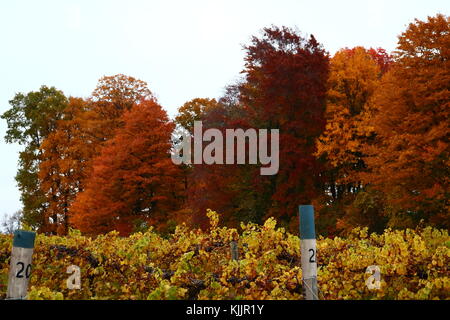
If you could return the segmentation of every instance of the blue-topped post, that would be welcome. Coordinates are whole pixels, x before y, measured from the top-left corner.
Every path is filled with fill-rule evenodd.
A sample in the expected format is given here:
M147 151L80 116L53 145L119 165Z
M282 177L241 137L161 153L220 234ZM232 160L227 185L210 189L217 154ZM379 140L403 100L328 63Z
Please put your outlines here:
M304 295L306 300L318 300L317 271L316 246L316 239L314 217L314 207L311 205L301 205L299 208L299 213L301 248L301 258L302 276Z
M29 231L18 230L14 232L13 244L10 263L10 269L8 282L7 299L26 299L29 280L31 275L32 261L32 257L36 234Z

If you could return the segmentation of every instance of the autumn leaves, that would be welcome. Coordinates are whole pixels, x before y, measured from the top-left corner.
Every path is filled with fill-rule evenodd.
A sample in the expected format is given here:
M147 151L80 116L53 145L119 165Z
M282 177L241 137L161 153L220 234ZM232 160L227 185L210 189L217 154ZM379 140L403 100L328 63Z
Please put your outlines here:
M371 231L381 231L387 227L412 227L421 222L448 228L448 135L450 67L449 63L450 29L448 16L437 15L425 21L414 21L400 37L397 51L390 55L382 49L348 48L340 50L331 58L314 37L305 38L289 28L266 28L245 47L246 55L242 79L228 88L219 100L198 98L185 103L178 111L175 121L171 121L144 82L124 75L102 78L89 99L65 97L61 91L43 86L39 91L16 95L10 103L12 108L1 116L8 121L7 142L21 142L25 147L20 157L17 179L22 195L24 222L43 232L64 234L70 226L89 234L98 234L116 229L124 234L154 226L161 231L169 231L178 223L185 222L193 226L207 226L206 208L220 212L224 223L235 227L240 221L260 222L273 215L284 227L297 227L295 215L298 204L314 203L318 215L317 226L321 234L335 234L359 226L368 226ZM172 148L182 143L180 131L194 133L194 121L202 121L204 133L213 128L224 135L230 129L279 129L279 170L277 175L260 176L261 164L224 165L199 163L175 165L169 156Z
M24 208L24 222L42 232L65 234L69 227L80 229L87 233L96 234L115 229L124 233L131 232L137 223L158 223L159 219L167 219L165 213L170 212L177 206L176 196L180 193L177 189L182 179L180 169L171 162L169 153L171 136L174 126L151 93L145 82L123 75L101 78L90 99L67 98L58 90L44 86L37 92L31 92L26 95L19 94L11 102L13 108L4 114L10 129L7 136L11 141L23 142L26 146L20 157L19 172L16 178L21 189Z
M448 137L450 65L449 61L450 30L448 17L440 15L424 21L415 21L399 38L399 44L392 61L382 52L366 52L361 48L339 51L331 61L331 67L328 111L329 119L327 127L318 144L318 154L327 156L329 174L335 180L330 186L333 199L341 199L343 215L337 219L337 228L347 229L354 225L368 225L374 230L380 231L387 226L398 227L415 227L420 221L442 227L449 227L448 201ZM370 63L370 56L375 63Z
M79 193L71 207L71 216L70 221L75 227L88 233L95 234L116 230L124 234L132 232L137 223L163 226L169 218L168 213L175 211L181 199L177 201L176 197L182 195L181 181L182 177L180 168L173 164L168 153L170 149L170 137L174 127L173 123L169 122L166 112L153 100L144 100L133 107L123 115L124 126L117 130L113 138L106 142L99 155L93 159L91 172L83 191Z

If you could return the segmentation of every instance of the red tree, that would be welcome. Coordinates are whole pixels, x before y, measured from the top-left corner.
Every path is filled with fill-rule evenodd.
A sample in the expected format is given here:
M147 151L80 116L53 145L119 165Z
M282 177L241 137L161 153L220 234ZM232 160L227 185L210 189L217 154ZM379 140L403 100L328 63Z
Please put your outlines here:
M266 185L273 193L267 214L288 217L297 213L297 205L310 203L319 192L320 172L320 164L314 156L316 138L324 131L325 121L324 114L325 110L326 84L328 73L328 56L313 36L308 39L304 39L297 33L287 28L273 28L265 28L261 38L253 38L251 45L246 48L247 52L245 73L247 82L241 86L240 95L241 102L246 106L252 118L250 122L254 127L276 129L280 129L280 169L277 176L266 179L271 181Z
M70 210L71 214L70 223L82 231L91 234L97 234L117 229L121 234L126 235L133 231L133 227L144 224L155 224L159 230L164 229L169 213L175 211L180 200L175 198L180 197L180 172L178 167L172 163L169 152L171 147L170 140L174 125L168 119L166 112L153 100L144 100L125 113L123 118L125 127L118 129L114 138L107 142L100 155L93 160L93 173L87 180L85 190L78 195Z
M220 106L208 111L202 118L204 128L231 128L280 129L280 166L278 175L270 176L260 176L260 165L195 165L193 171L188 189L189 205L193 206L194 214L204 215L204 208L215 209L225 215L223 221L233 224L241 220L260 222L268 216L276 216L287 222L297 220L290 218L296 215L298 205L310 203L320 190L319 182L320 164L314 155L316 138L322 133L325 123L324 114L325 110L326 82L328 71L328 56L313 36L307 40L291 29L274 27L264 29L261 37L254 37L250 45L246 47L246 66L243 72L245 77L242 83L229 87L226 96L220 100Z

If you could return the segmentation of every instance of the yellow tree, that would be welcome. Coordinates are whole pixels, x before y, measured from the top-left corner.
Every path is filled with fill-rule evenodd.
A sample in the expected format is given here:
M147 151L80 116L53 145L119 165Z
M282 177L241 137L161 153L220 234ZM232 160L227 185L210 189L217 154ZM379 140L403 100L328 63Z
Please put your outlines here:
M178 110L178 114L175 119L176 123L192 134L195 121L201 121L203 118L206 112L210 111L217 108L218 104L215 99L201 98L196 98L187 102L181 106Z
M327 95L327 128L317 142L318 149L317 156L325 155L327 160L333 168L339 168L338 180L346 182L353 178L348 176L354 169L361 166L361 143L366 135L367 130L360 125L360 115L379 84L382 72L380 67L367 50L362 47L357 47L353 49L345 49L338 51L331 60L330 73L328 83L329 89Z

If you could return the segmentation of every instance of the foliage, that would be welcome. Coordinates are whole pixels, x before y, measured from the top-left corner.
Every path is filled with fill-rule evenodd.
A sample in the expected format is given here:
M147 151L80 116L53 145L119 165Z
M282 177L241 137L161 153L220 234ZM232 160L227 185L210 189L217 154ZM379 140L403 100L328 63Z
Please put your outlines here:
M24 150L19 153L19 166L18 171L15 177L21 194L21 200L23 204L23 221L37 229L50 222L45 220L43 212L46 206L46 199L41 189L38 177L39 165L41 161L41 152L39 148L44 139L55 129L56 122L61 118L62 112L68 103L67 99L62 92L53 87L42 86L39 91L34 91L27 94L17 93L13 99L8 102L12 107L0 116L7 121L8 127L5 137L6 143L18 143L24 145Z
M16 176L23 204L22 225L42 233L64 235L73 226L91 235L118 230L122 236L138 230L143 232L152 226L160 232L174 230L180 222L207 229L210 223L203 214L207 208L222 212L224 225L237 228L241 222L261 223L269 217L277 218L281 226L292 232L297 228L296 212L298 204L315 204L318 230L325 235L349 234L355 227L368 227L369 232L382 232L386 227L413 228L421 223L441 228L449 228L449 170L448 131L449 105L449 53L450 37L449 16L437 15L425 21L415 20L399 38L397 51L392 55L381 48L342 48L332 58L313 36L304 37L297 30L274 26L265 28L244 47L245 63L240 80L227 87L220 99L194 98L180 107L172 123L144 81L121 74L101 78L91 96L85 99L64 96L60 90L43 86L37 92L19 93L10 101L11 107L2 116L8 123L6 143L20 143L25 146L19 157L19 169ZM203 130L214 128L224 133L229 129L279 129L279 171L275 176L261 176L261 164L184 164L176 167L170 160L170 151L181 142L179 131L192 133L194 120L203 121ZM173 295L162 285L158 295Z
M273 215L287 224L291 221L291 216L299 203L308 203L320 192L319 183L320 162L314 157L315 147L314 141L321 133L325 124L324 114L325 108L326 81L328 73L328 57L325 51L312 35L307 40L297 31L284 27L280 28L274 26L264 29L259 37L253 37L250 44L244 47L246 54L242 81L228 88L226 95L220 99L219 105L204 112L202 117L204 129L217 128L223 132L227 129L280 129L279 173L273 176L260 176L261 164L233 165L194 165L188 184L187 195L189 208L193 210L200 225L205 226L205 221L200 219L205 209L210 208L223 212L229 225L238 225L240 221L262 222L264 218Z
M368 194L363 188L359 176L367 167L363 159L363 144L372 136L371 128L362 126L362 116L369 100L377 89L384 70L388 69L390 61L382 49L377 50L360 47L356 47L352 49L345 48L337 52L330 61L330 74L328 79L327 108L326 112L327 124L324 131L317 141L317 149L316 156L325 163L323 173L325 194L318 198L316 202L328 203L325 205L318 205L318 209L322 225L326 219L327 231L334 233L339 230L348 231L359 225L367 226L372 230L381 230L373 225L383 223L385 219L380 219L380 210L382 206L377 206L369 212L363 212L365 206L369 206L369 203L360 203L364 194ZM324 231L319 225L319 230Z
M41 190L44 194L47 204L41 214L47 222L51 218L52 223L40 228L38 231L64 235L69 227L69 210L78 193L85 189L86 180L92 173L92 162L94 157L99 155L103 145L115 135L117 129L123 127L124 123L123 114L128 111L137 103L143 99L154 99L145 82L121 74L113 76L108 76L100 79L90 99L70 98L67 106L63 111L61 119L56 122L55 129L40 145L41 156L42 160L39 166L38 176Z
M448 85L450 80L449 61L450 26L448 16L438 15L425 21L415 20L399 38L397 50L391 58L381 49L376 50L359 48L341 50L331 59L327 112L328 123L325 131L319 139L317 156L325 162L326 168L323 174L326 179L324 194L316 199L328 220L334 220L336 230L348 231L357 226L367 226L372 230L381 230L387 226L403 228L416 226L420 221L433 226L448 228L448 188L448 154L448 108L450 99Z
M152 229L121 238L118 232L113 232L93 238L82 236L80 232L71 230L67 237L38 235L35 246L29 295L30 299L236 299L302 299L302 271L300 267L300 241L298 237L286 232L284 228L277 228L275 219L270 218L262 226L251 223L241 225L241 231L219 226L219 215L209 210L210 229L204 231L179 225L171 236L164 239ZM356 229L346 238L320 238L317 243L318 256L318 281L322 299L450 299L450 276L448 265L450 254L450 238L447 231L428 228L423 229L395 231L389 229L380 234L369 234L365 228ZM1 278L0 295L4 297L11 249L11 236L1 235L0 240L0 272ZM381 270L381 289L375 291L367 289L365 282L369 275L364 272L369 265L378 265ZM81 290L67 290L66 281L69 276L66 271L71 264L81 267ZM238 241L240 258L232 262L229 243L232 239Z
M450 100L449 84L450 80L450 18L441 15L429 17L427 21L414 21L399 38L399 44L395 56L396 62L385 76L368 109L363 124L372 129L374 138L364 145L365 161L369 169L361 176L364 184L371 184L386 195L386 212L391 226L408 227L414 226L422 219L427 223L441 227L449 228L449 147L448 143L449 133L448 125Z
M180 193L180 181L181 175L179 169L170 159L170 140L173 124L168 119L166 112L153 100L143 100L124 114L124 127L118 129L114 137L105 144L100 154L93 161L93 171L86 181L85 189L78 195L70 209L70 221L72 225L89 234L97 234L114 230L118 230L123 234L128 234L132 231L131 227L136 219L143 220L152 225L157 225L159 229L163 229L171 211L175 211L180 200L176 198Z
M204 117L205 113L217 108L217 101L214 99L200 98L196 98L187 102L182 106L178 109L178 113L174 121L183 128L193 134L194 122L197 121L202 121Z
M92 100L104 105L110 105L110 107L102 109L102 111L106 118L119 118L125 110L130 110L133 106L135 104L142 100L151 100L155 99L146 82L132 77L121 74L119 74L112 76L107 76L103 77L99 80L96 88L92 94Z
M77 98L70 98L68 105L63 112L63 117L56 123L56 128L41 144L40 149L42 153L42 160L39 167L38 177L40 181L40 188L47 200L48 204L43 213L46 219L52 218L53 223L39 229L42 232L48 232L62 234L66 233L68 226L68 211L77 193L83 189L84 181L90 172L90 161L94 155L98 152L99 146L99 141L92 135L93 119L93 115L87 101Z

